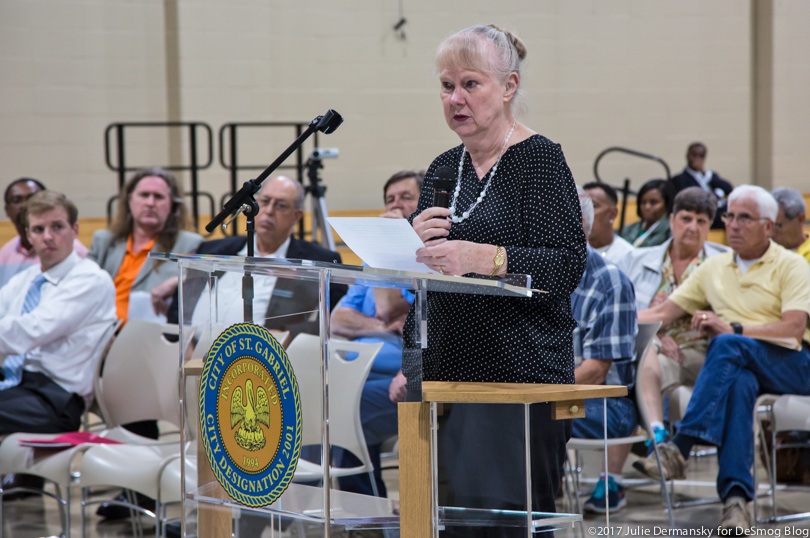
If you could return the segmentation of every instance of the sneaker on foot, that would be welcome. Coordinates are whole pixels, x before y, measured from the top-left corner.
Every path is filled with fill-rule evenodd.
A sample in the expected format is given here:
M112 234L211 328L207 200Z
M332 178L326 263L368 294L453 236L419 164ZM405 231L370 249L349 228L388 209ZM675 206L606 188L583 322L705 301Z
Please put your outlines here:
M720 528L732 531L731 534L741 535L748 532L752 525L752 519L747 507L747 501L740 497L730 497L725 500L722 513L722 519L720 524Z
M675 444L671 442L667 442L656 445L659 456L665 480L676 479L684 479L687 463ZM633 467L650 477L656 479L661 479L655 454L653 453L645 459L634 462Z
M583 505L583 510L587 512L604 514L606 511L606 499L607 501L607 507L611 513L621 511L626 505L626 501L624 487L616 482L612 477L608 477L607 496L605 489L605 481L603 476L597 483L590 497Z
M668 430L655 426L653 430L654 441L657 446L661 444L669 441L669 434ZM653 452L653 440L648 440L644 442L644 443L647 448L647 455L651 455Z

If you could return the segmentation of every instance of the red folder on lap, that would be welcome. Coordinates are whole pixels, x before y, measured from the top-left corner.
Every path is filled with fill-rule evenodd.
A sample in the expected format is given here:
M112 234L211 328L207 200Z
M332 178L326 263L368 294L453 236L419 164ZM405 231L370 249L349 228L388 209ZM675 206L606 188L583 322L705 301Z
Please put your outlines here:
M20 439L18 443L22 446L41 448L67 448L87 443L96 444L122 444L121 442L101 437L97 435L87 432L71 432L49 439Z

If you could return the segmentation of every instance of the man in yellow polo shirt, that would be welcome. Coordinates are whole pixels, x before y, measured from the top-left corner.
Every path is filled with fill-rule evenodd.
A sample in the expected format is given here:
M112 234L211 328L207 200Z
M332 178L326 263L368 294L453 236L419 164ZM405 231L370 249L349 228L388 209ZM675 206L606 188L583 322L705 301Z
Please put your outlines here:
M665 326L684 315L692 314L692 329L712 336L705 361L677 435L671 441L658 446L666 478L684 478L687 459L692 446L698 442L717 446L719 463L717 490L724 504L721 528L750 529L751 520L747 504L754 496L754 483L751 471L754 456L753 435L753 411L757 396L762 393L810 394L810 351L806 348L810 338L807 322L810 311L810 267L805 259L769 239L779 209L772 195L760 187L746 185L736 188L729 197L728 211L724 217L729 245L734 250L708 259L663 303L639 313L639 322L662 321ZM657 463L651 455L640 466L649 476L658 477Z
M806 218L806 204L802 194L796 189L781 187L770 191L780 207L772 232L772 239L785 248L793 251L802 256L810 263L810 236L804 232L804 225Z

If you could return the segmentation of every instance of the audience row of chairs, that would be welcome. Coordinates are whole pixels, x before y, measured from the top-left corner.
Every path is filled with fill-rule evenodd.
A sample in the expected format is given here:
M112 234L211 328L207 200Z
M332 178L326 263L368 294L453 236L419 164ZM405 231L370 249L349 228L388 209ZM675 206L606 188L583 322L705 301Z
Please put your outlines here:
M777 484L777 451L792 448L810 449L808 443L778 443L777 434L791 431L810 432L810 396L764 394L759 397L754 413L754 427L752 434L763 448L766 473L769 480L766 490L770 501L770 514L760 518L761 504L758 493L754 498L754 517L757 523L773 523L810 517L810 511L784 515L777 515L777 492L792 487ZM638 411L640 429L634 436L607 439L607 446L644 442L653 447L660 472L660 461L643 397L644 379L640 374L651 342L660 327L660 323L639 323L635 348L637 352L634 358L636 373L633 390ZM566 489L569 505L576 508L577 513L583 514L579 499L581 467L579 461L579 451L588 450L602 451L605 445L603 439L589 439L571 438L567 447L575 453L575 460L568 459L566 463L569 484ZM691 506L708 502L720 502L717 498L678 503L674 502L674 481L668 483L661 478L660 483L662 502L667 511L670 527L674 528L673 509L683 506ZM669 421L678 421L682 417L692 392L692 387L681 386L669 397ZM754 476L757 481L757 457L754 461ZM756 481L756 492L759 492L759 485ZM770 439L765 439L769 431ZM584 535L580 524L580 534Z
M133 535L144 535L140 513L157 519L156 536L165 535L166 505L180 502L183 494L182 479L184 474L187 492L197 488L196 450L197 424L197 405L186 405L187 416L182 416L179 392L181 385L180 356L186 356L192 331L184 331L184 340L180 343L177 326L130 320L117 337L112 338L119 324L112 326L98 346L94 384L96 400L93 408L101 417L103 425L95 434L123 444L85 444L61 450L33 448L19 445L22 439L53 439L60 434L15 433L0 442L0 474L25 473L43 477L55 485L56 494L45 493L58 500L64 535L70 538L70 490L81 489L81 535L86 536L86 507L99 501L90 501L89 489L100 487L120 487L156 499L155 512L140 508L133 499L126 505L133 510ZM338 389L330 392L330 443L349 450L361 460L361 465L350 468L329 467L331 477L373 472L360 421L360 395L373 361L382 345L332 340L329 380ZM303 420L302 445L320 445L322 434L322 390L320 340L317 336L300 334L289 344L287 352L299 383ZM120 426L133 422L155 419L183 429L184 437L165 434L157 441L135 435ZM293 481L298 482L320 481L325 473L320 464L300 459ZM187 402L196 402L196 383L188 383L186 393ZM2 499L0 501L0 530L3 526ZM181 451L181 438L185 439L186 451ZM346 353L357 356L346 361Z
M86 445L55 451L19 446L20 439L53 438L58 435L19 433L8 436L0 444L0 474L27 473L43 477L55 485L56 494L45 493L58 500L65 536L70 536L70 490L81 488L82 537L86 532L85 507L94 503L88 495L89 488L114 486L136 491L157 500L155 512L145 511L132 502L129 507L157 518L156 532L159 537L165 528L166 506L181 501L183 473L188 491L196 489L196 405L185 406L189 416L183 418L178 393L181 386L179 358L186 355L192 331L184 331L184 342L179 342L177 326L131 320L116 338L112 338L120 324L112 324L96 348L97 365L94 382L96 399L93 409L104 421L98 435L124 444ZM381 344L366 344L332 339L329 382L340 389L330 391L330 444L349 450L361 460L361 465L350 468L330 467L331 478L373 472L362 429L359 412L362 389ZM302 445L321 445L323 404L320 353L320 340L317 336L300 334L288 345L287 352L298 379L304 424ZM771 515L756 521L773 522L810 516L810 512L788 516L777 516L775 470L777 449L776 433L793 430L810 431L810 397L762 395L759 400L755 416L758 425L768 419L772 438L766 464L770 479ZM629 444L651 440L651 430L641 394L643 381L640 375L647 350L660 324L638 324L635 391L642 431L633 436L608 440L609 444ZM178 437L165 435L158 441L141 438L120 426L124 424L155 418L183 429L189 453L185 459L185 474L182 469L183 460ZM325 473L322 465L301 459L293 481L308 482L321 480ZM578 469L569 461L567 465L574 492L568 500L581 513ZM603 450L603 440L571 439L568 447L573 450ZM661 491L670 525L674 526L669 487L662 480ZM133 517L133 533L143 535L143 529L140 517ZM189 384L188 401L196 400L195 384ZM357 359L346 360L346 353L357 354ZM0 500L0 529L3 523L2 504ZM765 445L764 428L757 429Z

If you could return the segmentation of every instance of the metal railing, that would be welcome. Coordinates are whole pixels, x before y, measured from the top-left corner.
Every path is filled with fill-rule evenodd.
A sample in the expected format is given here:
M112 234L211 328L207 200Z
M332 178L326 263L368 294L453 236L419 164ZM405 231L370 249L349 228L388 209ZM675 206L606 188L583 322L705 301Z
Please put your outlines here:
M616 152L626 154L640 158L654 161L662 165L665 171L667 180L671 180L671 175L670 170L666 162L661 158L657 156L628 148L615 146L604 149L595 159L593 168L596 181L610 185L609 183L605 181L600 177L598 169L600 161L608 154ZM624 226L626 213L627 199L629 195L637 195L637 191L630 189L630 178L625 178L622 187L618 187L614 185L611 186L622 193L622 203L620 217L620 225L619 232L620 234Z
M188 164L172 165L163 165L162 168L172 171L190 171L190 190L183 194L191 198L192 212L195 228L199 228L199 213L198 198L202 196L209 200L210 208L210 214L216 214L214 198L209 192L199 191L198 186L198 171L209 168L213 161L213 133L210 126L203 122L118 122L108 125L105 131L105 160L108 167L118 175L118 189L119 193L109 198L107 204L107 222L111 223L113 205L124 186L127 173L156 165L152 163L134 166L127 164L126 155L126 133L129 128L159 128L163 129L178 128L188 128L188 152L189 160ZM201 165L198 149L198 129L202 129L207 139L208 156L205 163ZM117 163L112 162L113 147L114 145Z

